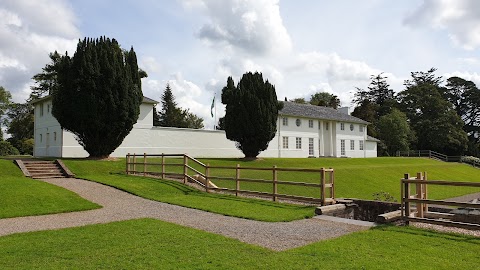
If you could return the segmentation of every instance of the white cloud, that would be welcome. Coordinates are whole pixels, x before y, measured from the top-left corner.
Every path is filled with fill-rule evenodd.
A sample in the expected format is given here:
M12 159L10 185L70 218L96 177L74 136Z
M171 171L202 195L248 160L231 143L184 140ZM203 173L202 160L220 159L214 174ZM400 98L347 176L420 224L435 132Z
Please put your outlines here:
M404 23L408 25L419 25L428 24L435 29L446 29L449 33L451 40L457 45L467 50L472 50L480 47L480 1L476 0L424 0L424 2L413 12L405 18Z
M188 1L183 5L189 8L196 8L203 11L207 14L209 21L201 27L198 33L199 37L211 44L229 49L239 49L243 52L254 55L267 55L287 52L291 50L292 44L289 34L283 24L280 14L278 0L225 0L221 1L211 0L199 0L197 1Z
M446 73L442 75L445 80L449 78L454 76L462 78L466 80L474 82L477 86L478 87L480 87L480 74L476 72L465 72L455 71L451 73Z
M30 78L37 73L50 61L48 54L56 50L63 54L66 51L72 52L75 48L80 32L75 24L76 20L69 6L62 0L45 0L41 1L15 0L4 0L0 6L0 17L2 17L0 24L0 84L12 93L13 100L17 102L22 102L29 96L29 86L34 83Z

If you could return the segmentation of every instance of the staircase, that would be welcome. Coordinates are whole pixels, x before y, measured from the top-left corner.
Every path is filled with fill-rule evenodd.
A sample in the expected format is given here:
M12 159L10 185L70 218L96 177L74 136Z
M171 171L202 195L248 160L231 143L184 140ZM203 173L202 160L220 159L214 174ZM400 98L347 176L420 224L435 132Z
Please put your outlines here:
M74 176L63 163L59 160L52 161L30 160L16 160L17 164L25 175L32 178L37 179L60 178L65 178Z

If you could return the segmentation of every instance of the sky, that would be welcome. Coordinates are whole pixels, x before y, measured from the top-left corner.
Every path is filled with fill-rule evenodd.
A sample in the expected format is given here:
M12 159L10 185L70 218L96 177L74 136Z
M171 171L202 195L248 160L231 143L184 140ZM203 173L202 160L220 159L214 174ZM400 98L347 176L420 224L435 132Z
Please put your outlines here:
M47 55L55 50L73 55L79 38L104 36L115 38L125 50L133 47L137 54L139 66L148 73L148 77L142 80L143 92L145 96L159 101L168 82L179 106L203 117L207 129L213 128L215 119L210 116L212 100L215 95L216 119L224 115L224 107L221 103L221 91L230 75L237 82L246 71L259 72L275 86L278 99L308 98L316 92L328 92L339 96L342 106L352 106L351 101L357 87L366 89L372 75L383 73L394 91L403 91L403 82L413 71L426 71L432 67L437 68L436 74L445 78L458 76L480 85L480 0L405 0L401 1L381 0L295 0L57 0L0 0L0 85L11 91L14 102L25 102L34 82L30 79L51 61Z

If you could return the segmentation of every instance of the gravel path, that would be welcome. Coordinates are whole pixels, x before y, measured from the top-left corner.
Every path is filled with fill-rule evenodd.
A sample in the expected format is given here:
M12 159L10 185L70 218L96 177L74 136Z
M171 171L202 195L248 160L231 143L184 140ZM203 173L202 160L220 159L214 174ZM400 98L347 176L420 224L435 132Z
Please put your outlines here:
M294 248L322 240L338 237L349 233L369 229L368 225L352 224L317 218L307 219L290 222L261 222L226 216L145 199L130 194L98 183L77 179L67 178L69 179L49 179L43 181L66 188L78 194L84 198L103 206L101 209L77 212L47 215L0 219L0 236L16 233L66 228L86 225L141 218L153 218L222 235L248 243L279 251Z

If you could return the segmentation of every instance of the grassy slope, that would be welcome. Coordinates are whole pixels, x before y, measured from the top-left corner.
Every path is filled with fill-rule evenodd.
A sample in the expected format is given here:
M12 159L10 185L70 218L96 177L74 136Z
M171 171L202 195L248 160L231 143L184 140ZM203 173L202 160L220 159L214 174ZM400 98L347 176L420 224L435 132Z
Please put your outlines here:
M37 215L76 211L100 208L95 204L83 199L74 193L59 187L43 182L30 179L23 176L19 168L14 165L12 161L0 159L0 218Z
M448 163L422 158L380 158L336 159L332 158L310 159L275 159L271 158L257 161L246 161L235 159L200 159L205 163L210 163L211 165L232 166L239 164L246 167L271 167L275 164L279 167L316 168L334 168L335 172L336 197L345 197L367 199L372 199L372 193L383 191L388 192L398 200L400 199L400 180L406 172L414 176L418 172L427 172L429 180L443 180L480 182L480 170L464 164ZM433 199L442 199L476 192L480 192L478 188L435 186L429 185L429 196ZM284 176L281 180L313 182L319 182L318 177L314 175L304 175L297 173ZM310 192L304 191L310 195L317 195L316 190Z
M125 165L124 161L103 161L81 160L64 160L65 163L76 176L94 181L118 188L139 196L150 199L173 204L222 214L250 219L266 221L288 221L300 219L313 216L315 208L303 206L283 204L267 201L242 198L226 195L215 195L205 193L173 181L163 180L133 176L128 176L123 173L125 169Z
M221 269L476 269L478 265L478 250L480 239L471 237L429 232L411 228L381 227L362 232L356 233L283 252L276 252L206 232L150 219L142 219L52 231L28 233L0 237L0 268L5 269L57 269L66 267L70 269Z

